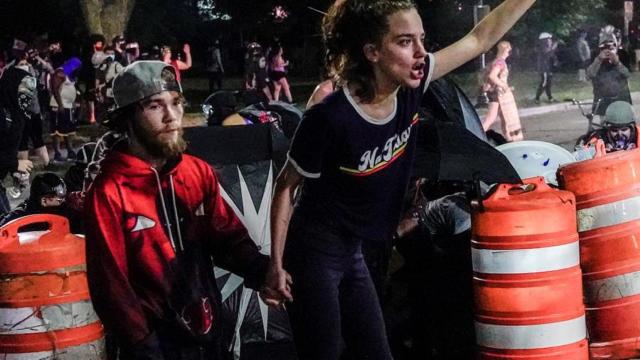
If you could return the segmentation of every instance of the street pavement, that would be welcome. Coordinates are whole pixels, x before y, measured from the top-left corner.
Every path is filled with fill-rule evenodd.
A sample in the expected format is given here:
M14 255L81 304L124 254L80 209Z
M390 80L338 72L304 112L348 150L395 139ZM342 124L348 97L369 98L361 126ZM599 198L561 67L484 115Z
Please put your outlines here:
M536 140L548 142L561 146L569 151L573 151L576 140L582 135L586 133L588 124L587 119L583 117L577 106L567 102L525 109L520 109L520 113L524 136L525 140ZM633 96L634 107L637 113L640 114L640 93L634 93ZM497 131L501 131L497 120L492 128ZM586 112L590 110L590 104L585 107Z

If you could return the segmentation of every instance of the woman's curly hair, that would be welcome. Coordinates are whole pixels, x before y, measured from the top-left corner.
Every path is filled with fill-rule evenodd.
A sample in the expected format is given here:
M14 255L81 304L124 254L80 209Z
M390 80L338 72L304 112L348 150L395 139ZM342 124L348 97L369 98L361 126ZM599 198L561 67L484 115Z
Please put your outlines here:
M380 45L384 34L389 31L388 17L398 11L414 9L415 5L412 0L345 0L336 2L329 10L322 23L323 39L326 47L325 62L327 73L334 75L340 83L348 82L353 83L357 86L356 96L367 102L373 100L375 93L375 80L372 66L364 54L363 47L367 44Z

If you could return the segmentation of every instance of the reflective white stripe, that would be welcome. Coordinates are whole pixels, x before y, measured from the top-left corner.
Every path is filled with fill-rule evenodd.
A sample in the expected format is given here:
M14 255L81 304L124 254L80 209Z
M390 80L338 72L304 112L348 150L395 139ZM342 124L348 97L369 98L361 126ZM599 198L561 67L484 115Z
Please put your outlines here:
M588 281L584 281L584 291L586 299L590 302L614 300L637 295L640 295L640 272L632 272L629 273L603 279Z
M38 333L85 326L98 321L98 317L94 311L91 301L86 300L77 302L53 305L45 305L38 308L34 307L16 308L0 308L0 335L26 334L33 333Z
M576 241L571 243L557 246L543 248L510 250L478 249L472 248L472 256L473 270L476 272L490 274L514 274L533 273L558 270L572 267L579 265L579 243Z
M102 360L106 358L104 338L95 341L77 346L60 349L56 351L47 351L23 353L0 353L0 358L3 360L41 360L46 359L69 360L74 360L78 359L87 360Z
M479 346L487 347L497 349L536 349L567 345L578 342L586 338L586 329L585 318L584 315L577 318L565 321L554 323L535 325L520 325L514 326L487 324L475 321L476 337L476 341Z
M44 230L46 231L33 231L18 233L18 238L20 245L27 245L32 243L36 241L42 236L45 234L51 232L48 230Z
M581 232L595 229L624 223L640 219L640 196L636 196L618 201L580 210L577 211L578 231Z

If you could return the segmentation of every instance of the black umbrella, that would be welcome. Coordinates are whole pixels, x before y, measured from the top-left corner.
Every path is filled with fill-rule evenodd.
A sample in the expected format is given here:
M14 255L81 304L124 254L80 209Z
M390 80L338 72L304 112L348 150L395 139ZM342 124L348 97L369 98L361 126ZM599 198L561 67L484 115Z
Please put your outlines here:
M440 122L429 123L425 121L420 123L418 128L419 134L414 169L414 175L432 180L447 181L469 181L480 180L488 184L497 183L521 183L521 179L513 167L505 156L487 143L479 139L466 129L452 123Z
M454 81L447 77L444 77L431 82L421 101L421 106L426 111L427 118L434 118L440 121L456 123L470 131L481 140L489 142L483 128L482 123L473 105L460 87Z

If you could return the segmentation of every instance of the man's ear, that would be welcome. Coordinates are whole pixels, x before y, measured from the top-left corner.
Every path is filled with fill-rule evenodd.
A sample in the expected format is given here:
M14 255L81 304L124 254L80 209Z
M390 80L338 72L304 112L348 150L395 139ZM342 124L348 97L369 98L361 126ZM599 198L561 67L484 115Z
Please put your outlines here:
M371 43L370 43L363 45L363 51L365 56L370 62L374 63L378 62L379 56L379 52L377 46Z
M45 207L46 203L45 197L44 196L40 198L40 205L41 207Z

